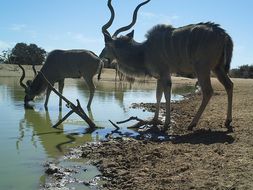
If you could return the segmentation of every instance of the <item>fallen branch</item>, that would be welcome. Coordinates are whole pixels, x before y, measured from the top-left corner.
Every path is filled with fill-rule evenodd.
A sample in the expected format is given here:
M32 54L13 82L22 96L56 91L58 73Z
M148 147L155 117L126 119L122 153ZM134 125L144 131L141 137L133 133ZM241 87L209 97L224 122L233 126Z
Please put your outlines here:
M167 134L166 132L167 131L160 128L162 127L157 125L162 125L162 121L158 120L158 121L151 120L149 121L145 121L136 117L130 117L129 119L123 121L115 122L117 123L116 125L115 123L110 120L109 121L116 129L112 131L105 136L107 138L115 138L112 136L116 134L119 135L121 137L128 137L132 135L130 134L132 133L125 132L125 133L119 130L121 128L117 125L117 124L126 123L127 122L132 120L136 120L139 122L133 126L127 128L131 128L139 134L137 135L132 136L134 138L143 140L145 139L146 140L159 141L157 142L163 141L167 141L172 139L172 136ZM143 128L139 128L142 126L144 126Z
M117 134L121 136L122 138L124 135L125 134L120 131L120 127L116 124L110 120L109 121L116 129L105 135L106 138L112 138L113 133L114 134Z
M78 99L76 100L77 102L77 106L75 105L60 93L57 91L47 79L41 71L38 72L43 76L44 79L47 83L49 88L58 95L61 99L67 103L67 107L71 109L71 111L67 113L64 117L55 124L54 127L57 127L59 125L69 117L72 113L76 113L77 114L88 124L90 128L95 128L96 126L94 122L89 118L82 108Z
M124 123L134 120L138 121L137 123L133 125L128 127L129 128L139 128L143 126L152 125L156 126L157 125L161 125L162 123L162 121L158 120L159 121L152 120L154 119L150 120L143 120L137 117L133 117L133 116L129 118L129 119L117 122L115 123L120 124Z
M110 120L109 121L116 129L117 130L121 129L120 128L120 127Z
M61 124L63 122L73 113L75 112L72 110L70 111L61 119L54 125L51 127L55 128Z
M132 115L129 119L117 122L115 123L120 124L125 123L132 120L136 120L140 122L145 121L141 119L137 118L139 117L133 117Z

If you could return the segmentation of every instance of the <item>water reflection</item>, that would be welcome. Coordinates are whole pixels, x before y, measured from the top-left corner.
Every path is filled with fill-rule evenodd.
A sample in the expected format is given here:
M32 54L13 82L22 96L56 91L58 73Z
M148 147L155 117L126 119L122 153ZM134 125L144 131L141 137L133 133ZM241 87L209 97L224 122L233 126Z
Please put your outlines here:
M30 138L31 143L36 147L36 143L41 143L48 156L52 158L56 158L63 154L64 145L68 145L69 148L75 145L75 143L80 144L84 142L89 142L93 140L92 135L93 130L85 130L81 132L75 132L75 130L64 130L64 125L62 124L55 128L52 127L54 122L50 117L50 113L47 111L38 111L30 109L25 110L24 118L20 120L19 129L19 137L16 143L18 151L19 147L24 138L25 134L25 128L32 128L32 134ZM62 112L59 111L58 120L62 118Z
M131 84L126 82L105 82L101 81L103 82L96 83L96 89L95 93L98 100L102 102L104 101L108 101L108 98L110 98L114 99L116 104L118 104L125 112L126 110L126 106L124 102L125 93L130 91L133 89ZM88 95L87 93L88 89L87 88L82 82L82 81L77 80L76 83L76 85L81 95L87 99L88 99ZM136 84L135 89L141 88L139 89L145 90L140 86L142 85L137 85ZM150 87L146 89L149 91L153 88Z
M133 110L129 111L129 102L132 102L130 94L132 90L149 93L151 92L148 86L145 90L133 89L128 89L131 87L126 83L108 83L104 82L97 84L97 90L93 102L92 109L91 111L85 110L91 119L98 125L104 127L104 129L93 130L89 130L86 123L76 114L71 115L66 121L56 128L51 127L58 121L69 111L65 106L61 112L57 108L57 103L56 99L59 98L55 95L51 96L49 104L49 111L46 111L43 106L43 99L40 99L34 102L34 109L24 109L24 116L19 123L19 135L16 142L16 147L19 152L23 139L30 140L31 144L36 148L38 143L42 146L48 157L52 158L56 158L62 155L65 149L86 142L97 141L95 140L106 138L107 134L115 129L109 124L108 119L117 120L123 119L134 113L142 116L148 115L148 113L143 114L140 110L137 111ZM66 85L64 93L71 99L78 97L82 103L84 106L89 97L89 90L87 89L82 81L77 80ZM14 92L17 96L10 95L13 97L13 101L23 101L15 98L21 95L18 87L10 91L10 93ZM30 136L24 133L29 129L33 132ZM135 134L130 132L126 129L122 129L131 134ZM95 119L93 115L93 114L95 114Z
M132 116L137 116L141 118L146 118L153 117L153 113L143 112L142 110L129 108L132 103L149 102L155 102L155 83L147 84L148 83L131 85L127 83L101 82L97 83L97 87L93 101L91 106L92 112L85 111L96 124L104 128L93 131L89 131L86 123L77 115L73 114L56 129L51 127L70 110L63 105L62 112L59 112L58 101L58 97L54 93L50 96L48 108L49 112L45 111L44 106L44 97L37 98L33 105L34 110L25 110L23 105L24 91L19 85L19 77L0 77L0 105L1 109L0 120L0 126L2 130L0 134L0 150L1 154L0 161L0 189L38 189L39 180L43 171L42 164L48 159L54 159L60 157L64 151L71 147L76 146L85 142L97 141L104 138L109 134L112 134L115 129L107 120L117 121L121 121ZM82 106L86 105L89 97L89 92L83 80L67 80L65 86L63 94L74 103L78 98ZM122 124L117 132L112 135L117 135L136 136L137 132L128 129ZM181 93L183 88L175 88L174 86L172 91ZM183 96L173 95L172 99L179 99Z
M12 99L13 102L23 101L24 97L24 94L22 94L23 90L24 89L21 89L18 81L20 80L16 77L0 77L0 92L3 93L8 93L8 97Z

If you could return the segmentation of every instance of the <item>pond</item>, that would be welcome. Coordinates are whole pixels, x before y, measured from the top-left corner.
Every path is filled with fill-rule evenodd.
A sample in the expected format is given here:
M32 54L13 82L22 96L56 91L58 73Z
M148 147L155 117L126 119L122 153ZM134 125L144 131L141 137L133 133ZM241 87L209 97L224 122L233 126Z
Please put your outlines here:
M115 129L108 120L119 121L129 118L131 116L137 116L141 118L153 117L153 113L143 111L139 109L133 109L129 108L132 103L151 102L155 102L155 83L146 84L148 83L130 85L129 83L99 82L95 93L90 112L84 109L97 125L103 128L87 133L87 124L78 116L73 114L62 124L56 129L51 126L70 110L63 105L62 112L59 112L58 103L58 97L52 92L49 100L48 113L44 108L44 97L38 97L34 103L34 110L25 110L23 105L24 91L19 85L17 77L0 77L0 107L1 111L0 118L0 125L1 129L0 138L0 189L17 189L21 190L34 189L38 189L40 184L43 184L45 179L43 165L47 161L58 159L71 147L80 145L85 142L95 142L105 138L105 136ZM78 98L83 108L85 108L89 97L89 92L82 80L71 80L66 81L65 87L63 92L64 96L74 103ZM183 98L182 94L189 92L189 89L181 88L174 88L178 90L172 97L173 100L179 100ZM126 129L123 124L120 130L134 136L136 132ZM95 169L87 166L91 172L87 172L87 177L94 175Z

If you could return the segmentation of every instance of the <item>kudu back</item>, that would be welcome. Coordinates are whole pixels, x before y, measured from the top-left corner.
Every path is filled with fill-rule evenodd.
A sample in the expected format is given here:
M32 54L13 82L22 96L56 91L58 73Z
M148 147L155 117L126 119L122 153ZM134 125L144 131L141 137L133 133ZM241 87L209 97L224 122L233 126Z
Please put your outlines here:
M89 100L87 104L87 108L90 108L91 104L94 94L95 90L95 86L93 80L93 78L97 73L100 80L100 76L103 65L102 61L96 54L91 51L85 50L54 50L49 53L44 64L41 69L32 81L28 81L26 85L22 84L23 79L25 74L23 68L23 74L20 81L21 85L25 88L26 94L24 100L26 106L29 101L33 100L37 96L44 92L46 89L46 99L44 104L46 109L47 107L49 98L51 91L43 77L41 73L46 77L49 82L53 85L58 81L59 92L62 94L64 86L64 78L79 78L83 77L89 89L90 93ZM59 105L61 108L62 102L61 97L59 101Z
M162 95L164 94L166 102L166 116L164 126L166 130L170 125L170 116L171 84L171 73L181 72L186 73L195 73L202 91L203 98L199 108L191 123L189 124L188 129L191 130L196 126L213 93L210 78L211 70L215 73L218 79L225 88L227 93L228 99L227 115L225 125L231 132L232 110L233 84L228 75L233 49L233 43L231 37L217 24L209 22L193 24L177 28L169 25L157 25L147 32L145 41L140 43L134 40L134 31L133 31L124 36L116 37L119 32L130 29L136 21L138 8L150 1L148 0L139 5L134 11L133 20L129 27L123 27L119 29L111 36L107 30L113 22L114 16L114 11L110 0L108 0L108 6L111 12L111 19L103 26L102 30L105 40L105 46L102 56L111 60L115 58L119 65L119 69L127 74L137 76L150 76L157 79L156 98L157 101L155 114L153 120L154 122L158 121L159 112Z

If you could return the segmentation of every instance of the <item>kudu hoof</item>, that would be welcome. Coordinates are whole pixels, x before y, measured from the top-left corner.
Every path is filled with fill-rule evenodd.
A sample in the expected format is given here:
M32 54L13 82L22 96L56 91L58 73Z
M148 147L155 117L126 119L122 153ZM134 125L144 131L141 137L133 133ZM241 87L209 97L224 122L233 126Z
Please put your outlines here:
M227 132L229 133L233 132L233 128L231 124L232 122L232 120L226 120L225 125L226 129L227 127Z
M169 124L164 124L164 125L161 131L163 132L167 132L171 127L171 125Z
M231 126L231 124L232 120L226 120L225 125L227 127Z
M192 131L195 126L197 125L195 124L191 124L188 126L188 130L191 131Z

